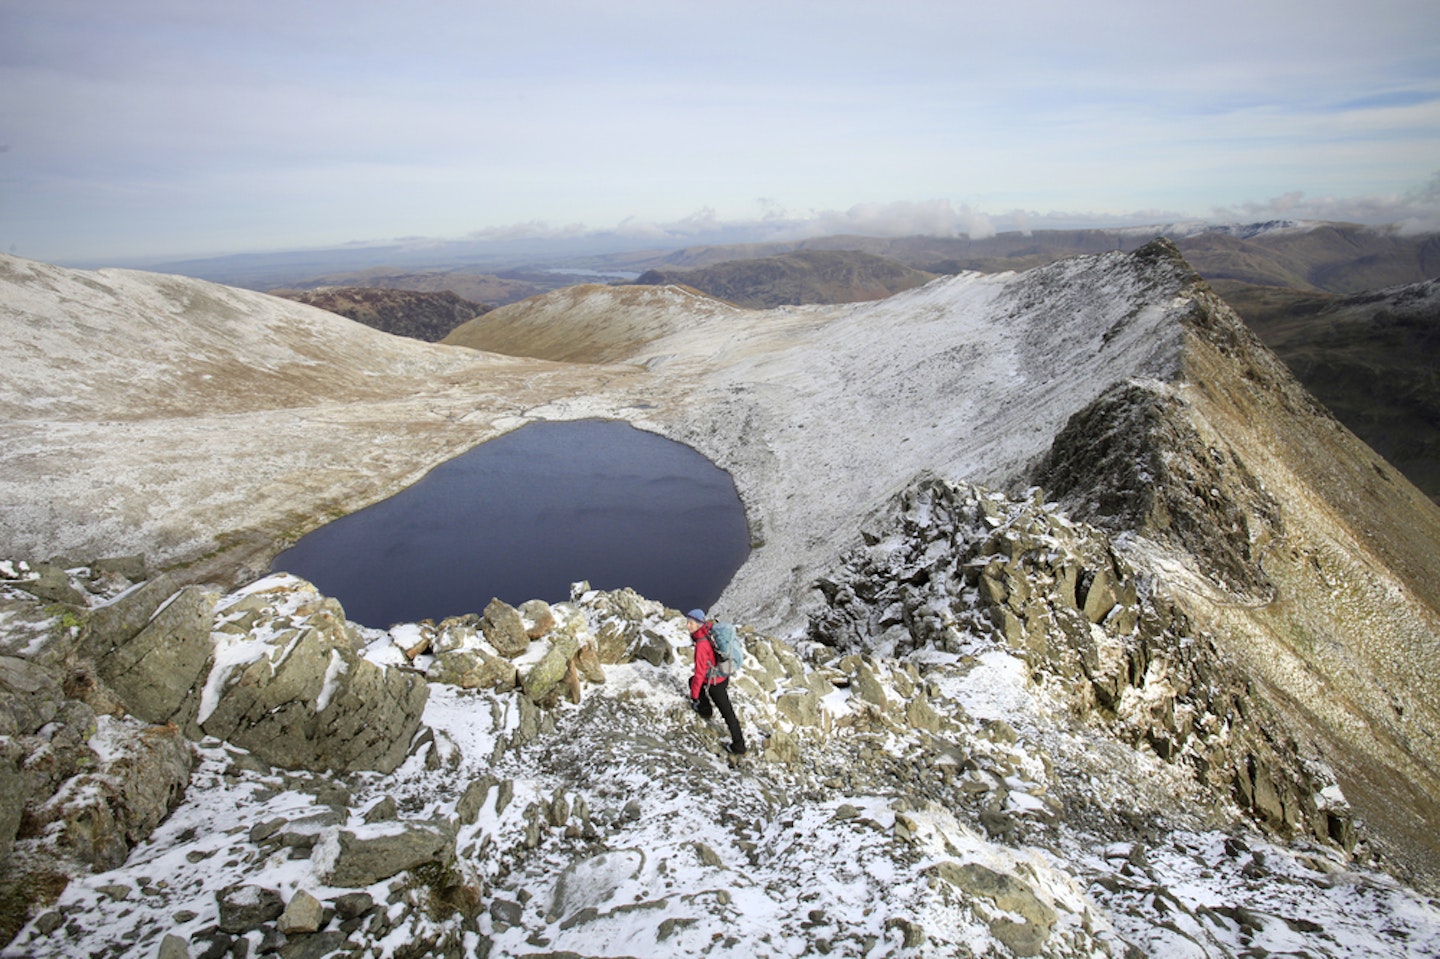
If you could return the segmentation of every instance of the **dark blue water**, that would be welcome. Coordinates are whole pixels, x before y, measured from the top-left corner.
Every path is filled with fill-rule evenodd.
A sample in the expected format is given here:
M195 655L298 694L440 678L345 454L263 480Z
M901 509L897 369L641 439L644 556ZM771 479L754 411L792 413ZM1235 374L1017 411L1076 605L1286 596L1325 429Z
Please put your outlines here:
M535 423L490 441L431 471L418 483L395 496L315 530L277 557L272 569L299 575L342 603L348 618L373 628L482 611L493 596L515 605L531 599L568 600L570 583L586 579L597 589L633 588L643 596L681 610L712 605L749 553L748 531L742 506L730 476L691 448L618 422L586 420L561 423Z

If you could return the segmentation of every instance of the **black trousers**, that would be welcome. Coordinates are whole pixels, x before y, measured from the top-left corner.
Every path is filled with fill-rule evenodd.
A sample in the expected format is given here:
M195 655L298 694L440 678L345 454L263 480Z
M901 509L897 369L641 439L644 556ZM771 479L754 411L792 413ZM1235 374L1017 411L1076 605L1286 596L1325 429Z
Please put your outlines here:
M728 681L704 686L697 702L700 715L708 720L713 715L713 711L718 709L728 728L734 749L742 752L746 747L742 728L729 697Z

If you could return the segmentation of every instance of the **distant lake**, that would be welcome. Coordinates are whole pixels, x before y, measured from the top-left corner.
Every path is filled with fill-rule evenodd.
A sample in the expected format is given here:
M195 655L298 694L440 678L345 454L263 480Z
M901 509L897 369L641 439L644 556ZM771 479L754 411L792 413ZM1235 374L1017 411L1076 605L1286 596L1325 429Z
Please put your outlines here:
M681 610L712 605L748 555L750 535L732 477L693 449L618 421L587 420L531 424L481 445L431 471L416 484L394 496L314 530L276 558L272 569L294 573L341 602L349 619L374 628L482 611L493 596L515 605L531 599L568 600L570 584L585 579L596 589L632 588L645 597Z

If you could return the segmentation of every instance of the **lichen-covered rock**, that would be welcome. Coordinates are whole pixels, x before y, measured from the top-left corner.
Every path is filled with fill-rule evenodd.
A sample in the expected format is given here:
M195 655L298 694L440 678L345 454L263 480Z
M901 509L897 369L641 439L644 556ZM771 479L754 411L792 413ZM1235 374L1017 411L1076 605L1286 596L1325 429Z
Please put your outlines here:
M286 936L315 933L321 928L324 920L324 908L322 903L307 891L300 889L294 894L277 921L277 929Z
M530 637L523 618L519 611L496 597L487 605L482 617L482 628L485 638L503 657L514 658L524 654L529 649Z
M560 633L552 637L553 641L540 660L527 671L522 681L524 692L534 702L541 705L551 705L559 694L561 686L565 681L573 660L579 650L578 640L573 634Z
M603 664L624 662L642 658L652 662L658 658L666 662L673 661L673 653L668 660L659 646L663 643L668 649L668 644L645 628L645 621L663 612L661 604L646 599L628 588L611 591L592 591L572 588L575 604L583 609L593 635L598 657Z
M30 735L55 717L65 697L62 688L53 673L27 660L9 656L0 656L0 736Z
M436 655L425 673L429 681L449 684L468 689L513 688L518 685L518 671L514 662L503 657L490 655L479 649L468 649L444 652Z

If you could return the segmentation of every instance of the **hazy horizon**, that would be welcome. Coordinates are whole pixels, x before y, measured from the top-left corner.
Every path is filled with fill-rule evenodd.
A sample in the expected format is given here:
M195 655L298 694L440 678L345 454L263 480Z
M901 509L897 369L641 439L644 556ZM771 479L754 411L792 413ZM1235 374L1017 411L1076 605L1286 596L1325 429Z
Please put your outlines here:
M432 0L407 5L273 2L217 6L175 0L0 2L0 250L59 263L155 260L386 242L552 239L605 233L672 244L747 228L754 232L982 235L997 229L1300 218L1440 229L1440 7L1429 0L1378 0L1370 4L1221 0L1202 11L1117 0L1082 6L1051 0L1009 9L915 0L885 4L738 1L718 9L642 0L607 6L583 0L543 0L507 8Z

